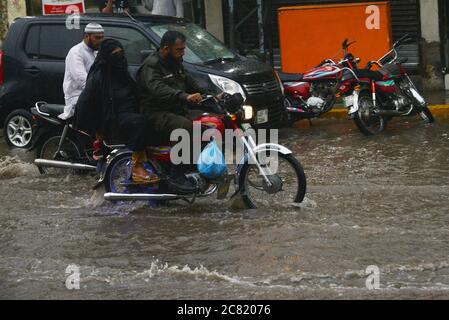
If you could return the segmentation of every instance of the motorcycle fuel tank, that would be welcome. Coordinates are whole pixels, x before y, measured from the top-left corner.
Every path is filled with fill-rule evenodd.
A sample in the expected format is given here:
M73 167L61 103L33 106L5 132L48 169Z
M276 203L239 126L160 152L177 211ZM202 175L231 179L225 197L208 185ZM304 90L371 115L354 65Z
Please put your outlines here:
M306 82L288 82L284 83L284 88L285 94L289 94L293 96L294 98L298 98L299 96L304 99L309 97L310 95L310 83Z

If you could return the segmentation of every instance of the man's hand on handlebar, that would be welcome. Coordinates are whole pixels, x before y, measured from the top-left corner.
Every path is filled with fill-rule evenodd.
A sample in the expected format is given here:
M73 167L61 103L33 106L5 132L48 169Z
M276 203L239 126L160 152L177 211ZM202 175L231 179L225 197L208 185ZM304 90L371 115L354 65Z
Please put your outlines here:
M201 103L203 100L203 98L200 93L194 93L196 94L191 94L187 96L187 101L192 104L197 105L201 104Z
M223 92L219 94L214 97L219 101L223 100L225 93L226 92Z

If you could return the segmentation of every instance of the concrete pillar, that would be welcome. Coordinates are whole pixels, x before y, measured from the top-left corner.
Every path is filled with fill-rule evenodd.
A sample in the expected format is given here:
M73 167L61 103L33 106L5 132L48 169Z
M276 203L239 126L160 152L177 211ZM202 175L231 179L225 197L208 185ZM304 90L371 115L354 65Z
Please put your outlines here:
M204 0L205 6L206 28L210 33L223 42L224 42L223 14L222 11L222 0Z
M443 67L441 57L441 41L439 29L439 11L438 0L420 0L421 30L422 37L420 45L421 51L421 60L423 80L423 87L426 89L444 89L444 80L441 71Z

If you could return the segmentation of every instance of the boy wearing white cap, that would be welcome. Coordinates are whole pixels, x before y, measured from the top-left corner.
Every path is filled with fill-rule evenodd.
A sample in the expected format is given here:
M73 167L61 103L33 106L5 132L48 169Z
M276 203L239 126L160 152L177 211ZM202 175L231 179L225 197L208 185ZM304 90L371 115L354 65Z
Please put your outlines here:
M74 107L85 85L88 72L94 61L100 44L104 37L104 29L100 24L94 23L89 23L86 27L84 31L83 41L71 48L67 55L65 62L65 72L63 86L65 105L64 112L58 117L62 119L68 119L72 117L74 113Z

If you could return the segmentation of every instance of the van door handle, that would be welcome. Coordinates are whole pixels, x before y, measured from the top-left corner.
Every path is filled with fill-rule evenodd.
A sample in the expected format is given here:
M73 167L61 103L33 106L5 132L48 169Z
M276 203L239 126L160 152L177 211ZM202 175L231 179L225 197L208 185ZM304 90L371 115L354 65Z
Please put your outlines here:
M34 66L33 67L27 68L24 69L24 71L33 75L37 75L36 74L40 73L40 69Z

